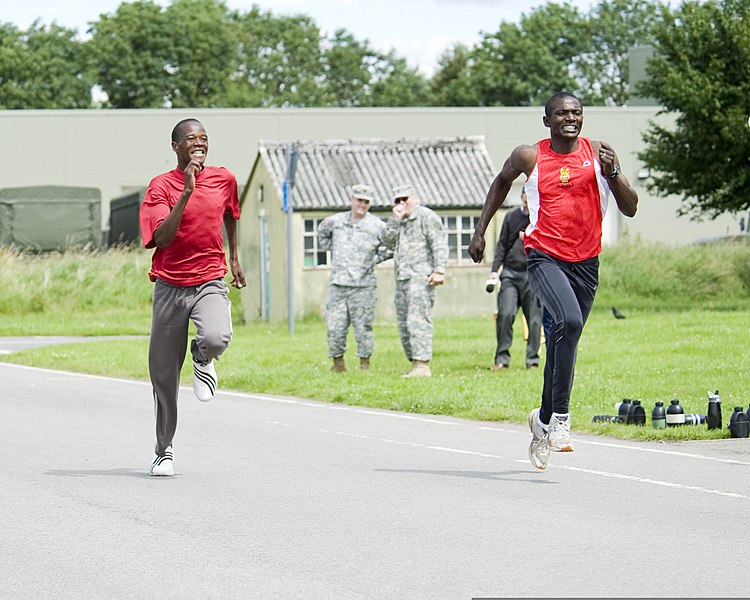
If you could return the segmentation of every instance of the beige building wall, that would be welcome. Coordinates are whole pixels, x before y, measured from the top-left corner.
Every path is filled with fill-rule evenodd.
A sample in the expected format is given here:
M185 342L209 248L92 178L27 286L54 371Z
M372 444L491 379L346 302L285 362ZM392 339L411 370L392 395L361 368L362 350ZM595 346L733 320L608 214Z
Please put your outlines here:
M259 139L278 140L347 138L417 138L485 135L486 147L497 168L517 144L534 142L548 135L542 123L542 108L505 107L491 108L300 109L205 109L0 111L0 122L8 150L0 166L1 186L58 185L97 187L103 192L102 225L108 224L110 199L146 186L153 176L174 167L175 158L170 146L170 132L177 120L195 116L205 123L211 142L209 162L228 166L244 185L256 155ZM738 217L724 216L710 222L693 222L688 217L677 217L678 200L654 198L645 188L646 180L637 179L642 167L636 156L642 145L641 137L652 118L669 125L669 118L656 115L657 107L621 108L595 107L585 108L584 136L609 141L621 156L624 174L636 185L641 199L638 216L632 220L612 214L605 225L606 241L616 241L615 232L671 244L683 244L711 236L739 233Z
M230 167L244 187L256 157L259 140L340 139L363 138L430 138L481 135L497 169L519 143L532 143L549 135L542 122L542 108L499 108L290 109L213 109L0 111L0 122L7 151L0 165L2 187L49 185L97 187L102 191L102 227L109 222L109 200L146 186L152 177L175 167L175 157L170 145L170 133L175 123L184 118L196 117L206 125L210 140L209 163ZM604 243L614 243L623 235L672 244L684 244L715 236L739 233L739 217L727 215L704 223L677 216L678 200L656 198L647 191L642 165L636 156L643 146L641 138L651 119L669 126L669 118L657 115L656 107L585 108L584 136L609 141L620 154L624 173L635 186L640 196L639 211L634 219L625 219L613 206L604 221ZM268 220L269 246L268 317L276 322L287 318L287 234L285 214L281 211L280 192L264 174L262 195L258 186L248 191L240 224L241 260L250 284L243 294L243 309L250 320L260 315L262 296L259 235L261 207ZM495 309L494 296L484 292L483 286L490 264L449 267L446 284L437 291L435 316L489 314ZM301 258L295 268L295 314L299 317L310 312L320 312L327 292L328 269L303 269ZM378 318L393 319L393 270L386 264L378 268ZM303 221L298 212L294 217L294 256L301 257ZM486 262L490 262L500 223L497 217L488 234ZM517 199L522 181L520 177L510 194Z
M243 313L247 320L265 319L276 322L288 319L287 215L281 209L281 191L275 188L262 162L257 166L243 203L239 232L241 264L249 284L241 293ZM474 265L448 266L446 284L437 289L434 313L435 318L450 316L491 315L495 308L495 296L484 292L484 283L489 273L489 265ZM324 316L330 273L328 266L303 267L303 238L304 220L314 218L322 219L332 212L293 212L294 268L294 312L297 319L309 314ZM395 289L392 260L375 267L378 284L376 316L379 320L395 321L394 297ZM265 211L269 249L269 262L268 277L264 277L261 256L261 210ZM488 228L487 240L497 239L505 210L501 210ZM381 210L372 213L387 219L388 213ZM478 213L478 209L473 211L445 211L446 214L471 212ZM265 316L263 312L264 296L268 306ZM495 251L491 244L487 254Z

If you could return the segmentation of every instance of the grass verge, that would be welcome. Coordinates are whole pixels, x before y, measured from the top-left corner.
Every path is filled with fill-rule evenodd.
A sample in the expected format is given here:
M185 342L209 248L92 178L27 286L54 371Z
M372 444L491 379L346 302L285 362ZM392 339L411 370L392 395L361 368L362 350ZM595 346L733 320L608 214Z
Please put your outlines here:
M728 437L726 426L734 405L747 405L746 376L748 313L744 311L630 311L624 320L615 320L607 310L593 311L581 339L571 405L574 430L640 440L684 440ZM495 342L491 317L436 321L432 379L404 379L399 376L409 367L401 349L395 324L381 324L375 327L376 347L370 372L356 370L355 346L350 334L348 358L349 372L333 375L327 358L325 324L314 318L296 323L295 336L290 336L285 325L254 324L237 327L231 347L217 364L222 389L303 397L326 401L419 413L450 415L478 420L525 422L530 409L538 405L542 384L542 370L523 369L524 347L518 322L511 366L507 372L490 372ZM111 376L147 379L147 339L139 340L111 340L34 349L2 357L2 361ZM679 398L687 413L706 413L707 391L719 389L722 399L724 430L709 432L705 425L661 429L591 422L595 414L614 414L614 404L625 397L642 400L649 417L655 401ZM183 371L183 382L190 382L189 364ZM142 401L151 402L148 393Z

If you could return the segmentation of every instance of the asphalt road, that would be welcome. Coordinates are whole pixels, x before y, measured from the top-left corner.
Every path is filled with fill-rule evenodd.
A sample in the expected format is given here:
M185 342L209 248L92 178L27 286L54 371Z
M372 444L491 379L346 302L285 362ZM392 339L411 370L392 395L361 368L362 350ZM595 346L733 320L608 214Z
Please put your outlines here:
M0 478L0 595L4 598L115 598L452 599L563 596L750 596L748 523L750 509L750 439L673 444L619 442L606 438L575 436L576 453L553 455L547 471L534 471L526 456L530 433L523 426L398 413L289 398L222 392L209 404L196 401L188 387L181 390L180 421L175 442L175 478L148 477L153 444L153 406L147 382L112 379L1 364L0 430L3 469Z

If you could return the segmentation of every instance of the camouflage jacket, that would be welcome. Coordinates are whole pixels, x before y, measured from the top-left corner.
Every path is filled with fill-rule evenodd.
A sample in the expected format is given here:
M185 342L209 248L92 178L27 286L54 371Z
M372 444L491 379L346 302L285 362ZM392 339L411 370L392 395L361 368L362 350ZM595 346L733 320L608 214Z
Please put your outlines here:
M390 253L383 247L382 236L386 226L383 220L367 212L360 221L351 221L351 211L345 211L327 218L318 226L318 245L321 250L331 250L331 263L330 284L355 287L369 287L377 285L373 266L389 257Z
M394 251L394 263L396 279L403 280L418 277L426 278L434 272L445 273L446 265L448 258L448 243L441 218L431 209L418 205L412 214L407 218L398 221L391 217L386 226L384 240L386 247Z

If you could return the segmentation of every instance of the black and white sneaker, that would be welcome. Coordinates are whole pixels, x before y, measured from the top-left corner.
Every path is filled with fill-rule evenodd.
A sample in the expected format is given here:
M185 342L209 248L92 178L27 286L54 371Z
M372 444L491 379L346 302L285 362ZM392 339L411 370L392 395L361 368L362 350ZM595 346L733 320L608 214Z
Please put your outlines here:
M195 396L201 401L204 402L210 401L216 393L218 382L213 360L204 365L194 360L193 359L194 371L193 388Z
M172 445L169 445L163 454L155 456L150 468L150 475L155 476L174 476L173 451Z

